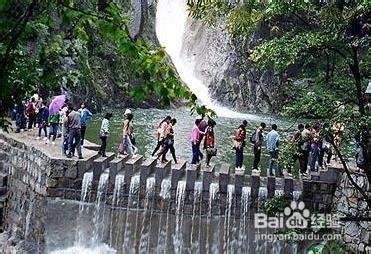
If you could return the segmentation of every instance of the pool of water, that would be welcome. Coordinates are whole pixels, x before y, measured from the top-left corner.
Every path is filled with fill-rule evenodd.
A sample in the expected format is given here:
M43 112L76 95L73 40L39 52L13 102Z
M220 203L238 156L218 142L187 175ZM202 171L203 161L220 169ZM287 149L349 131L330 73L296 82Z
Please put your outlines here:
M138 149L138 153L150 158L152 152L156 145L156 130L159 123L162 119L169 115L177 119L177 123L175 127L175 146L177 157L184 160L191 161L191 156L190 133L196 116L190 114L190 111L186 109L161 110L157 109L133 109L134 119L135 135ZM216 145L218 149L218 155L211 159L211 163L218 165L222 163L234 164L235 157L235 153L232 147L232 139L236 128L241 124L243 119L224 118L219 118L215 119L217 124L215 128L216 140ZM268 116L251 115L248 119L247 136L249 137L263 120L267 125L265 133L270 131L271 124L276 123L278 126L280 134L284 137L292 134L295 130L296 125L284 120ZM123 110L119 111L113 111L114 115L110 123L110 135L108 139L108 150L117 153L118 147L122 139ZM100 144L99 135L99 130L102 118L102 115L96 115L89 124L87 131L86 138L96 143ZM244 164L248 173L252 167L253 152L251 144L248 142L244 152ZM263 147L262 158L260 167L264 174L268 164L269 154ZM167 157L171 158L170 152Z

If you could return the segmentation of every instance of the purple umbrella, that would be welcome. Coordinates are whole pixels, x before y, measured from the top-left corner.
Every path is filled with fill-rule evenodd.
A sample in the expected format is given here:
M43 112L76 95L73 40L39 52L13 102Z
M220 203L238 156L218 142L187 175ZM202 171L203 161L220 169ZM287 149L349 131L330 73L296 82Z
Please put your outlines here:
M66 98L66 96L64 95L58 95L60 96L56 96L51 102L49 106L49 114L52 115L58 113L60 109L61 109L65 102Z

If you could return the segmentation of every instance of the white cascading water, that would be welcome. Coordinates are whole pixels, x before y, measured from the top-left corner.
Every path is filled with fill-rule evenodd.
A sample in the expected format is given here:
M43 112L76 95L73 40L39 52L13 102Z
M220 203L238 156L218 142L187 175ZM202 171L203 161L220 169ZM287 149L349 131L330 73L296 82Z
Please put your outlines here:
M167 230L169 221L170 211L171 206L168 204L166 211L166 216L165 225L163 225L162 216L160 216L157 247L157 253L165 253L165 251L167 243ZM168 178L166 178L162 180L161 184L160 197L161 197L163 202L166 201L170 201L171 195L170 188L171 190L171 180Z
M141 230L140 243L139 252L142 253L146 253L149 244L152 221L153 210L151 206L155 192L154 193L155 183L155 177L148 177L146 181L146 191L144 208L144 212Z
M126 212L125 226L124 237L123 245L122 245L124 252L131 252L134 250L129 250L130 243L129 227L132 228L137 228L137 220L133 223L129 223L128 219L130 211L128 210L134 205L138 205L138 203L139 195L137 195L139 190L140 179L140 175L133 175L131 179L130 183L128 201ZM138 209L135 210L138 211Z
M293 200L297 202L298 202L302 193L301 191L293 191Z
M91 235L87 235L88 233L84 231L85 225L79 225L85 222L78 221L77 229L77 233L75 246L64 249L58 250L53 251L52 254L77 254L75 253L84 254L113 254L117 253L115 249L110 248L107 244L101 243L95 243L95 245L90 247L86 246L87 242L91 237ZM92 187L93 177L93 172L86 172L83 177L81 195L81 202L79 206L79 213L78 218L81 219L89 214L89 212L86 207L90 206L85 202L90 202L90 195Z
M117 174L115 178L115 183L113 193L113 199L112 204L113 208L118 206L120 204L121 200L121 196L123 189L125 177L121 174ZM109 242L111 247L115 244L114 239L114 226L117 221L118 221L118 225L122 225L119 223L122 223L122 218L121 213L113 209L111 215L110 229ZM120 230L117 226L117 230L116 234L119 234Z
M91 189L92 189L93 176L93 172L85 172L83 176L81 194L81 201L79 205L79 211L78 220L80 220L85 216L83 215L88 214L86 201L87 202L89 202ZM81 245L85 243L86 239L84 238L85 234L85 232L83 232L84 226L82 221L78 221L77 229L76 234L76 243L77 245Z
M124 183L125 177L124 175L120 174L118 174L117 176L116 174L114 187L113 194L113 199L112 203L114 207L118 206L121 200L121 195Z
M211 183L209 187L209 200L207 218L206 241L206 253L215 253L216 250L209 249L213 246L210 242L214 242L214 232L212 229L211 223L212 217L213 205L217 196L217 194L219 191L219 183Z
M268 192L266 187L261 187L259 188L258 197L259 201L262 201L267 199L267 194Z
M197 251L197 249L199 246L199 242L194 239L196 238L195 236L197 227L196 226L196 217L198 208L201 209L201 202L202 186L202 182L195 181L197 182L194 183L193 208L192 217L191 224L192 222L191 229L191 251ZM198 220L199 226L200 228L200 223Z
M105 172L100 175L100 177L98 185L96 201L93 222L95 226L93 233L92 240L92 244L94 245L102 241L104 232L105 230L105 213L106 197L108 185L109 172Z
M183 219L183 210L184 206L185 192L186 182L184 181L179 181L177 186L176 197L176 225L175 229L174 240L173 238L175 252L180 253L182 252L182 245L183 241L182 237Z
M174 65L180 77L188 87L197 97L201 103L214 111L218 116L232 118L240 118L257 119L255 115L239 113L219 105L213 100L211 98L209 94L208 88L195 74L195 64L194 59L188 58L182 54L182 49L186 31L186 26L188 17L188 13L186 4L186 0L159 0L157 4L156 21L156 34L160 43L171 58Z
M161 184L160 197L165 200L169 200L171 196L170 190L171 186L171 180L166 178L162 180Z
M246 250L245 247L248 246L248 241L247 237L248 237L247 223L249 219L250 213L249 214L250 209L251 195L251 187L247 186L246 186L242 188L241 201L240 222L239 232L238 237L238 252L241 253L249 253L247 248Z
M227 253L230 253L229 246L230 248L231 233L230 226L231 220L231 216L233 203L233 199L235 191L235 186L231 184L228 184L227 189L227 206L225 211L224 232L224 242L223 251Z
M280 189L276 189L275 192L275 196L283 196L284 195L284 191Z

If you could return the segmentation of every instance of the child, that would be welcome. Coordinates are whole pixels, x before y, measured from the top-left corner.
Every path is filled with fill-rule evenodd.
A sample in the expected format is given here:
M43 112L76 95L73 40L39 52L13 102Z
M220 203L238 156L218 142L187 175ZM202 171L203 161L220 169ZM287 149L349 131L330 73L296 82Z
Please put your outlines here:
M105 150L106 152L107 139L109 135L109 121L112 116L112 114L111 113L107 113L102 121L101 127L100 130L100 138L102 143L99 152L97 153L103 156L101 157L106 157Z

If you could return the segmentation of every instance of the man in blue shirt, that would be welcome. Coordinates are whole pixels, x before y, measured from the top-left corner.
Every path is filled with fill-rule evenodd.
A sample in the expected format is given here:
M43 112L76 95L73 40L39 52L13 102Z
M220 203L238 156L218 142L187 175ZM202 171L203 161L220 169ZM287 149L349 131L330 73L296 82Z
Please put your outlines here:
M279 135L277 131L277 126L278 125L274 124L272 125L272 129L267 135L267 141L266 146L267 144L267 149L270 155L269 172L269 176L274 176L272 170L275 163L275 175L277 176L281 176L283 175L281 167L277 166L277 162L279 151L279 147L280 139Z
M80 109L77 111L80 113L81 117L81 146L83 146L85 134L87 126L87 124L93 115L86 107L85 103L82 103Z

